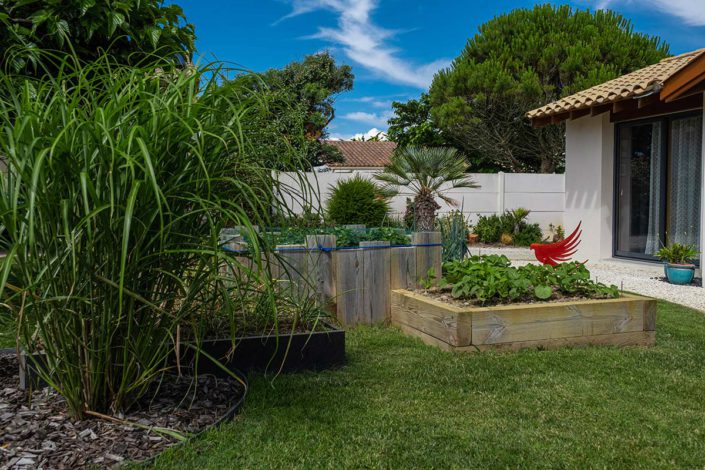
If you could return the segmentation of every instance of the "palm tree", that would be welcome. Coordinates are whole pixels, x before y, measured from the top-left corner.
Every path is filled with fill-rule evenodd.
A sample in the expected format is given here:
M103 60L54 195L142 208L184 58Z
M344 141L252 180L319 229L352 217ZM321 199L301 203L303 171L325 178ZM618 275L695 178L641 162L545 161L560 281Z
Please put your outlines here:
M475 188L479 187L466 172L469 166L464 157L453 148L437 147L420 147L408 146L397 150L391 160L382 173L376 175L376 179L384 183L385 189L397 192L402 188L408 188L415 194L414 202L417 230L422 231L434 231L436 212L440 207L436 201L436 197L456 207L458 202L444 194L451 188Z

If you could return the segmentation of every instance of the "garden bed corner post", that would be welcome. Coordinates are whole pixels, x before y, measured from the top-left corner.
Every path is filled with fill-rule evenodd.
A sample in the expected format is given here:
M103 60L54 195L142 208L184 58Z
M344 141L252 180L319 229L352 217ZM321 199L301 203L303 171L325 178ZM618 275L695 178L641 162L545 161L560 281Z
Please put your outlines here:
M416 282L418 287L422 287L420 280L428 278L430 269L434 273L433 285L437 285L442 274L441 237L441 232L414 232L412 235L412 244L416 246Z

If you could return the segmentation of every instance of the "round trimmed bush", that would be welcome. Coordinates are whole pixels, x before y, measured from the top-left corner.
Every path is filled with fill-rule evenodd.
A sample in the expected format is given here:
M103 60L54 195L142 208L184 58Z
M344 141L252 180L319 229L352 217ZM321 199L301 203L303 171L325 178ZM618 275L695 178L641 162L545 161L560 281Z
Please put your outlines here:
M332 186L332 193L328 203L328 214L329 222L336 224L364 224L368 226L378 226L382 224L389 210L389 204L379 187L369 180L357 175L352 178L338 182Z

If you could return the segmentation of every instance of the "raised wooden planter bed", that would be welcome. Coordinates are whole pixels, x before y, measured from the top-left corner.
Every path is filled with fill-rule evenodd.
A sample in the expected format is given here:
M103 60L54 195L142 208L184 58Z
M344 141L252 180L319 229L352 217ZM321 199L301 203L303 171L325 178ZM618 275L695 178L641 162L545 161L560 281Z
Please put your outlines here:
M392 292L391 322L401 328L407 334L421 338L426 343L450 351L481 351L491 349L517 349L531 347L548 348L585 345L650 346L655 344L656 300L627 293L616 299L506 305L487 307L457 307L408 290L396 290Z

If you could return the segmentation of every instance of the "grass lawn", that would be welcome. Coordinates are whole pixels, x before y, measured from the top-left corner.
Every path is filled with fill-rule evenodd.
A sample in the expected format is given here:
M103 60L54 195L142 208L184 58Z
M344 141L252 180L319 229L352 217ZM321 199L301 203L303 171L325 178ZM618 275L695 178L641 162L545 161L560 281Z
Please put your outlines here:
M658 312L657 346L651 349L606 347L545 351L527 350L516 353L455 354L439 351L390 328L359 328L348 333L348 366L336 371L281 376L275 380L252 376L250 392L244 410L236 420L165 453L156 462L156 468L189 468L434 467L562 466L575 467L665 467L702 466L705 456L705 314L661 301Z

